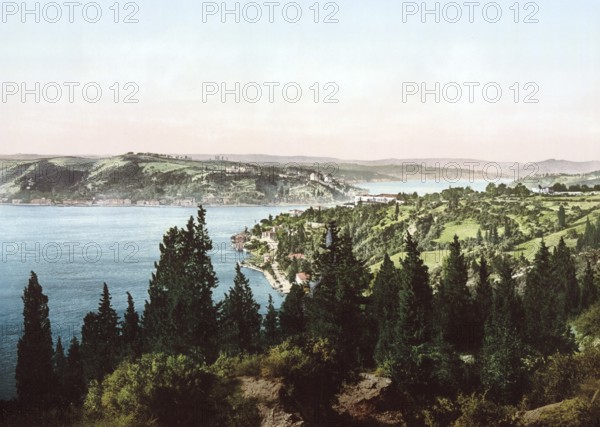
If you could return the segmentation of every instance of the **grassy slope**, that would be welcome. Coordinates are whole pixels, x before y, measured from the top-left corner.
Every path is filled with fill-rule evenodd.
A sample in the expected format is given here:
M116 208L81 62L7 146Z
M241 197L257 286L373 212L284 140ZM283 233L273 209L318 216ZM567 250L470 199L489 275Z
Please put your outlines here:
M573 207L577 206L583 210L593 209L589 217L593 223L596 217L600 217L600 196L583 197L560 199L552 197L545 197L542 203L543 209L538 221L552 222L556 221L556 213L561 203L566 204L567 214ZM480 225L473 219L447 222L440 237L434 242L443 243L451 242L455 234L462 238L475 238ZM557 245L561 237L566 237L569 231L573 230L580 234L584 232L587 215L567 224L567 228L544 236L544 241L551 249ZM542 237L529 240L519 245L510 253L516 257L522 254L529 260L533 259L542 240ZM422 255L425 263L430 269L441 265L445 255L444 251L424 251ZM530 227L527 218L514 215L509 216L515 219L523 231L528 231ZM397 266L404 255L403 251L390 256ZM566 244L572 248L576 245L576 239L565 238ZM378 271L381 266L381 261L371 266L373 272ZM407 213L409 208L405 207L401 211ZM400 220L406 219L406 216L401 216ZM501 227L499 231L501 235L503 231Z

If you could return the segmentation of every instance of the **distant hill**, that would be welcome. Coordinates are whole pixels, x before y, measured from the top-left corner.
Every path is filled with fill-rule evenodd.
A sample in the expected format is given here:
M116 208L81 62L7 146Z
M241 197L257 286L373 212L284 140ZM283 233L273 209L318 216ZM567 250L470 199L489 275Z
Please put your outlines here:
M541 175L520 180L523 184L530 188L537 188L538 186L545 187L550 187L556 184L563 184L568 187L573 186L579 186L586 185L591 188L597 185L600 185L600 171L594 171L596 172L573 174L568 174L558 173Z
M363 182L432 180L483 179L494 181L499 178L517 181L526 179L529 186L550 185L558 175L574 175L565 179L571 184L581 183L576 176L600 171L600 161L577 162L552 159L534 163L496 162L475 159L429 158L396 159L392 158L372 161L346 160L329 157L291 156L278 156L259 154L237 155L160 155L149 153L130 154L122 156L106 157L53 157L33 155L16 155L0 156L0 163L4 162L0 184L0 195L25 197L23 191L31 191L24 186L22 173L35 174L35 169L51 168L71 168L71 181L82 179L69 185L60 180L51 188L56 194L88 196L98 194L102 196L121 195L131 198L173 198L183 194L199 198L211 196L218 199L233 200L239 203L278 203L284 200L305 201L334 201L340 198L348 198L350 193L344 186ZM313 183L303 188L296 180L300 169L305 179L312 173L335 180L339 187L332 190L331 183ZM278 182L275 189L268 185L260 184L264 181L259 172L277 171ZM112 171L121 175L133 173L134 185L118 185ZM210 173L206 169L232 170L236 167L244 169L246 174ZM226 177L221 184L207 185L203 180L219 176ZM245 189L235 187L232 182L245 182ZM581 178L595 183L595 176ZM47 195L45 183L40 194ZM249 171L257 171L258 175L252 177ZM256 192L248 190L253 185L257 187ZM32 170L24 173L24 167ZM285 172L292 171L292 177Z
M38 159L0 159L0 199L5 202L13 200L24 203L107 204L192 205L196 203L212 205L263 204L291 203L296 204L334 203L349 200L357 189L339 181L325 171L312 169L309 165L284 167L222 161L199 161L181 156L177 157L147 153L143 154L131 154L106 158L59 157Z
M402 159L392 158L377 160L352 160L329 157L299 156L279 156L260 154L250 154L246 155L221 155L217 157L239 162L277 163L283 165L290 164L333 165L344 174L344 178L357 182L366 176L368 180L393 180L406 175L410 179L416 179L410 175L419 175L422 170L428 169L432 172L436 169L453 168L457 166L466 173L473 170L480 178L485 170L488 175L495 173L494 164L500 167L502 177L517 179L524 176L554 174L579 174L600 171L600 161L592 161L580 162L550 159L537 162L495 162L488 160L460 158L410 158ZM195 154L190 157L199 160L215 159L215 155L207 155ZM352 172L356 172L359 178L354 179ZM417 165L418 169L413 168Z
M538 163L540 169L539 173L558 174L579 174L600 171L600 161L573 162L572 161L549 159Z

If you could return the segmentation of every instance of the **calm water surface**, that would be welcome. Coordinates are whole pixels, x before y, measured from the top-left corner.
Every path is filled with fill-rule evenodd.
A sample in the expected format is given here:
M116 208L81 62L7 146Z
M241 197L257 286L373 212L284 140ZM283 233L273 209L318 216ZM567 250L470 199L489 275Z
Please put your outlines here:
M66 344L74 334L79 336L83 318L87 312L97 309L103 282L108 284L112 297L113 306L121 316L126 307L126 291L131 292L140 315L147 295L148 283L159 255L159 245L166 230L173 226L184 226L191 215L195 216L196 210L192 208L141 208L0 206L0 400L14 396L14 370L16 362L16 349L22 323L22 294L32 270L36 272L45 294L49 297L50 320L55 343L59 335ZM230 236L266 217L302 207L216 207L207 209L207 227L215 248L211 257L220 284L214 291L215 300L220 300L233 282L235 262L241 258L230 246ZM284 298L272 289L261 273L244 268L244 273L249 279L256 299L264 312L268 295L272 295L278 307Z

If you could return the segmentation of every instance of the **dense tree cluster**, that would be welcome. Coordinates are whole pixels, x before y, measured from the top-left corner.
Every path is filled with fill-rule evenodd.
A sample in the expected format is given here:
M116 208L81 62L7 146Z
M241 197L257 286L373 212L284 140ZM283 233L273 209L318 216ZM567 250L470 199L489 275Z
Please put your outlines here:
M521 285L516 270L520 264L506 255L489 261L483 253L469 259L457 235L451 242L439 274L431 274L422 257L418 241L408 232L403 233L403 255L396 266L387 253L374 277L356 251L348 228L329 221L312 256L313 281L309 287L295 283L278 311L270 297L264 317L239 264L232 286L222 302L214 304L212 292L218 282L209 255L212 245L205 223L205 212L201 207L195 220L191 217L185 228L171 228L160 246L160 257L149 285L149 298L140 319L130 293L122 322L112 306L108 286L104 283L97 311L86 314L80 341L73 337L66 354L61 338L53 349L47 299L34 272L24 292L24 333L18 345L17 386L19 402L24 405L84 404L86 413L98 419L126 419L129 413L139 422L158 420L160 425L193 425L200 415L219 425L242 425L240 419L222 418L219 412L242 408L248 419L257 416L253 409L231 399L227 381L214 372L227 361L261 356L266 362L265 370L284 377L290 394L310 408L314 422L326 422L333 397L343 382L363 370L377 368L391 377L402 400L410 407L436 406L440 397L457 398L458 394L483 393L499 404L516 404L533 385L532 372L540 361L552 361L557 354L569 358L577 348L567 322L598 302L598 284L590 262L578 277L573 253L562 238L552 252L543 241ZM299 228L285 241L286 252L295 250L304 231ZM484 405L479 401L462 399L463 405ZM476 416L465 409L462 417ZM309 213L322 220L325 216Z

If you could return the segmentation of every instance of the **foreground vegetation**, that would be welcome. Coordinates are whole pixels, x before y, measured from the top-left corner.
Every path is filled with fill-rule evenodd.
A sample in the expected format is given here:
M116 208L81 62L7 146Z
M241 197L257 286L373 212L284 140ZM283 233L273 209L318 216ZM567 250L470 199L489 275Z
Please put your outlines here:
M349 418L333 409L342 384L355 382L364 371L392 379L392 386L376 410L401 413L399 424L422 426L594 425L600 417L600 346L600 311L598 280L600 225L597 220L598 200L592 197L561 199L531 195L526 189L489 186L485 194L457 188L431 196L400 195L403 204L375 205L307 211L298 217L284 216L266 219L252 232L257 235L276 226L278 249L273 255L290 274L299 269L313 273L311 282L294 284L279 311L270 303L263 317L239 266L231 289L222 303L214 304L212 294L217 282L209 255L211 247L202 207L184 228L172 228L165 234L141 319L131 298L122 321L112 307L108 285L104 285L98 309L85 317L80 340L72 338L66 355L61 341L53 345L48 317L49 303L34 272L24 292L24 333L18 344L17 400L2 403L0 419L4 425L170 425L249 426L261 424L260 402L242 393L240 382L246 377L282 382L281 404L300 414L305 422L317 425L378 425L370 412L360 419ZM426 251L443 250L441 261L427 262ZM523 248L536 243L530 254ZM303 254L303 260L288 254Z

